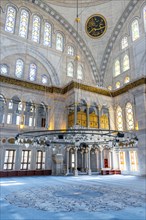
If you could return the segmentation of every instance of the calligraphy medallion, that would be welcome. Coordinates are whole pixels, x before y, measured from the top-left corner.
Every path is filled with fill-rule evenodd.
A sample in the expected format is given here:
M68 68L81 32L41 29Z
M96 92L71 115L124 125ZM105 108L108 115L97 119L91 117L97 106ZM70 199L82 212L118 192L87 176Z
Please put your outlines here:
M89 37L97 39L98 38L102 36L103 36L106 31L107 27L107 23L105 18L101 15L99 14L95 14L91 16L90 16L86 22L85 29L86 29L86 33L87 33Z

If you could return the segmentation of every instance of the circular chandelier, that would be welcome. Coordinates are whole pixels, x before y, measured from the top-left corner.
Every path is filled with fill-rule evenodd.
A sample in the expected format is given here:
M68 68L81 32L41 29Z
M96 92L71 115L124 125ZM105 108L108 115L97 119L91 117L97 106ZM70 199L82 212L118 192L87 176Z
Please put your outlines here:
M65 147L72 146L79 148L77 149L91 145L97 148L101 146L105 148L110 148L131 147L136 147L138 142L138 138L137 137L134 133L130 132L120 132L116 130L97 129L87 128L71 128L73 129L55 130L42 130L23 132L17 134L15 138L17 144L21 145L25 145L26 147L39 145L40 146L45 146L64 145Z

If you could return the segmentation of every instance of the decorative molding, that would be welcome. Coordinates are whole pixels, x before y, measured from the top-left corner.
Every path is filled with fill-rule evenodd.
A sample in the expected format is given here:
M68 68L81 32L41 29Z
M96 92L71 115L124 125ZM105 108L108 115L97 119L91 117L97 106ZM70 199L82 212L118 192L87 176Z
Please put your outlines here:
M21 80L16 79L5 76L0 75L0 82L6 84L14 85L20 87L22 87L28 89L40 91L50 93L62 94L63 95L70 91L71 90L76 89L80 89L89 92L104 95L104 96L115 97L127 92L130 90L135 88L141 85L145 85L146 83L146 77L136 80L115 91L108 91L107 89L99 88L87 85L72 81L67 85L61 88L61 87L52 86L48 87L50 86L39 85L34 83L28 82Z

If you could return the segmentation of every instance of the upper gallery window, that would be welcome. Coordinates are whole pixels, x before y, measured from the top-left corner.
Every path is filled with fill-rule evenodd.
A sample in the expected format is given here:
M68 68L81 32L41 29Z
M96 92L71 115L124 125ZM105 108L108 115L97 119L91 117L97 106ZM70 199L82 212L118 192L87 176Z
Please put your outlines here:
M19 102L18 105L18 110L21 111L22 111L23 107L23 106L22 102Z
M19 58L16 62L16 64L15 75L19 78L21 78L23 74L23 72L24 62L20 59Z
M19 33L19 37L20 36L24 38L27 38L28 26L29 18L29 14L26 10L22 10L21 12L20 19Z
M114 70L114 76L118 76L120 73L120 64L119 60L117 60L115 61Z
M77 79L78 79L82 80L83 78L83 68L80 64L77 69Z
M35 64L30 64L29 77L30 81L35 81L36 77L36 72L37 68Z
M0 74L5 75L9 74L8 73L8 69L7 65L3 64L1 64L0 67Z
M128 47L128 38L126 36L122 38L121 45L122 50L123 49L127 47Z
M5 31L12 33L14 33L15 23L16 15L16 11L14 7L8 7L7 12L7 14L5 26Z
M33 16L33 20L32 35L32 41L37 42L38 44L40 37L40 18L36 15Z
M59 33L57 33L56 38L56 49L60 51L63 51L63 36Z
M132 27L131 25L132 29L132 39L133 41L137 40L140 36L139 31L139 26L138 21L136 18L132 23Z
M122 110L120 106L118 106L116 111L117 125L117 129L120 131L124 130L123 129L123 123Z
M117 89L120 88L120 82L116 82L116 87Z
M13 109L13 101L11 99L8 104L8 109Z
M72 46L68 46L68 49L67 54L73 56L74 56L74 48Z
M145 33L146 31L146 5L143 9L143 13L144 25Z
M69 62L67 66L67 76L73 77L74 70L73 63L71 62Z
M123 59L123 71L127 71L130 67L129 62L129 56L126 54Z
M52 30L51 25L47 22L45 23L44 32L44 45L47 46L51 47L51 34Z
M126 106L126 115L127 129L129 130L133 130L134 128L134 122L133 113L133 109L131 103L128 102Z
M48 82L48 77L45 75L43 75L42 78L42 82L43 84L47 84Z
M126 78L125 76L124 83L126 83L130 82L130 78L127 76Z

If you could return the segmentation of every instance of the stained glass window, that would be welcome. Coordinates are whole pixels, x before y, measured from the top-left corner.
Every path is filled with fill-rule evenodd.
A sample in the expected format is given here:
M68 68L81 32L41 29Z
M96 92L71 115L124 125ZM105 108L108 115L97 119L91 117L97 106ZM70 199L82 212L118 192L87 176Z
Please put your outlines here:
M125 152L120 152L119 156L120 164L120 170L125 170L126 166L125 159Z
M68 52L67 50L68 55L74 56L74 48L72 46L68 46Z
M19 37L20 36L24 38L27 38L28 26L29 18L29 14L26 10L22 10L21 12L20 19L19 33Z
M124 83L126 83L130 82L130 78L128 77L129 76L125 77Z
M138 163L137 158L137 152L135 151L130 151L130 165L131 171L137 171L137 167Z
M121 43L121 48L123 49L127 47L128 47L128 38L127 37L123 37Z
M67 76L73 77L74 69L73 63L71 62L69 62L67 66Z
M138 21L136 18L132 23L132 27L131 25L132 29L132 39L133 41L137 40L140 36L139 31L139 26Z
M83 67L80 65L79 64L77 71L77 79L82 80L83 78Z
M0 74L5 75L9 74L8 73L8 69L7 65L3 64L1 64L0 67Z
M108 86L108 90L112 90L112 86Z
M15 8L13 7L8 7L7 12L7 14L5 26L5 31L12 33L14 33L15 26L16 12Z
M37 42L39 42L40 34L40 18L36 15L33 16L33 20L32 35L32 41L39 43Z
M16 64L15 75L19 78L21 78L23 74L23 72L24 62L20 59L19 58L16 62Z
M115 61L114 70L114 76L118 76L120 73L120 64L119 60L117 60Z
M29 77L30 81L35 81L36 77L36 72L37 68L35 64L30 64Z
M52 33L51 34L52 30L51 25L47 22L45 23L44 32L44 45L47 46L51 47L51 39L52 35L51 37Z
M127 129L129 130L133 130L134 128L134 124L133 109L131 103L128 102L126 106L126 117Z
M127 71L130 67L129 62L129 56L126 54L123 59L123 71Z
M144 25L145 33L146 31L146 5L143 9L143 13Z
M63 36L59 33L57 33L56 38L56 50L63 51Z
M120 82L118 82L117 81L116 86L117 89L120 88Z
M43 75L42 78L42 82L43 84L47 84L48 82L48 77L45 75Z
M118 106L116 110L116 117L117 121L116 119L117 125L118 132L119 131L123 131L123 121L122 110L120 106Z

